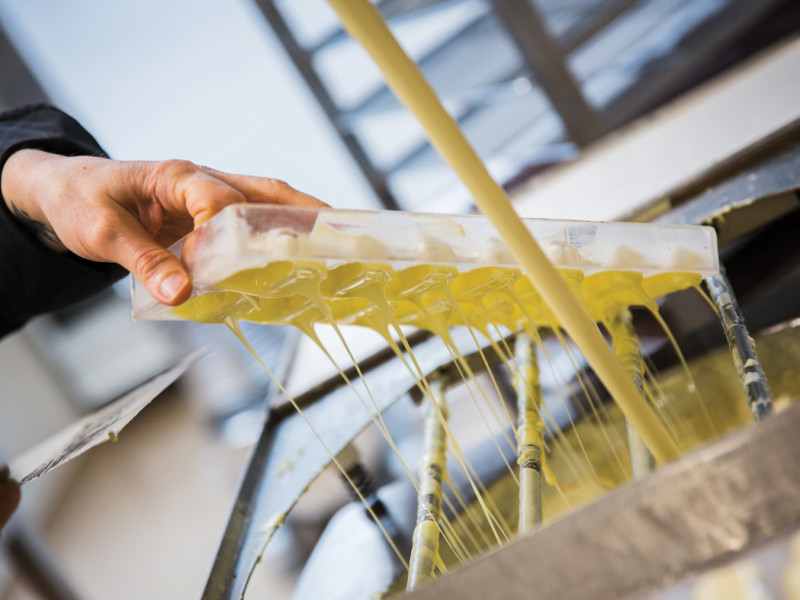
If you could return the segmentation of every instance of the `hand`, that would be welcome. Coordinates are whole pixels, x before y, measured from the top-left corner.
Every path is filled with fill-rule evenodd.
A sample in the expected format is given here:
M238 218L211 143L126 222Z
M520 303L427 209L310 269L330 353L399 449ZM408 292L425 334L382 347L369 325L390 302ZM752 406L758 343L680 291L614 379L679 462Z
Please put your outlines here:
M16 481L9 479L9 472L7 467L3 466L0 469L0 531L2 530L18 506L20 499L20 488Z
M160 162L118 161L93 157L67 157L28 149L15 152L7 161L2 172L2 195L13 214L35 232L42 243L56 251L70 251L88 260L119 263L142 281L150 293L160 302L174 306L188 299L192 288L185 266L165 248L199 226L228 205L245 202L311 206L328 206L313 197L298 191L281 181L267 178L229 174L177 160Z

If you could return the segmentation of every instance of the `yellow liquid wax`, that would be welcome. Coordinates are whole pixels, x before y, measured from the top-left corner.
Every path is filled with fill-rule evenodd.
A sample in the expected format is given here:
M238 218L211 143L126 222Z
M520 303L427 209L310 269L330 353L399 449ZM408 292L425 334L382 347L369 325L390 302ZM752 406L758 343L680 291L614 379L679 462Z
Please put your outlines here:
M657 310L656 302L645 294L643 284L644 278L641 273L633 271L615 271L590 275L581 282L581 297L592 299L591 304L587 303L590 313L595 321L602 322L613 318L623 310L631 306L643 306Z
M557 327L556 317L519 269L503 267L486 267L459 272L454 266L423 264L395 271L390 265L379 263L345 262L330 270L322 262L285 260L272 263L259 269L247 269L235 274L216 285L215 290L194 298L172 311L174 315L190 320L219 323L231 319L242 319L259 323L293 325L320 343L313 329L317 323L335 322L369 327L382 335L414 375L423 394L430 389L411 351L409 356L415 368L408 364L399 346L390 336L390 329L400 334L400 324L424 328L440 336L450 349L464 379L474 381L475 377L451 340L449 331L452 326L468 326L485 334L500 325L514 331L524 328L535 333L541 327ZM643 277L640 273L625 271L608 271L584 277L580 270L566 269L561 273L590 313L602 320L619 307L634 304L655 307L655 298L647 294L648 289L664 294L697 285L697 274L679 272Z
M413 368L391 336L392 330L401 335L400 325L420 327L434 332L448 347L462 378L491 406L469 366L450 337L451 327L470 327L485 335L500 326L515 331L524 328L535 333L542 327L558 329L558 319L520 270L506 267L486 267L459 272L455 266L426 264L396 270L384 263L345 262L331 269L321 262L283 260L258 269L246 269L225 279L209 291L172 310L176 317L203 322L230 323L241 319L259 323L295 326L321 345L313 328L319 323L359 325L371 328L383 336L413 374L423 395L430 396L430 387L405 341L401 338ZM620 483L620 475L611 462L595 465L597 457L625 454L624 447L615 447L620 436L610 439L602 420L594 419L591 424L574 424L570 436L555 435L553 443L559 445L558 459L552 465L546 447L542 453L542 466L548 487L544 490L545 508L548 517ZM697 275L680 273L643 277L639 272L611 271L584 276L580 270L565 269L562 274L588 311L598 320L607 319L614 311L632 304L656 307L655 300L647 291L665 294L697 285ZM485 532L477 529L466 535L444 520L439 527L445 543L441 551L451 565L479 550L470 539L489 538L478 546L485 548L509 540L515 528L465 457L454 434L444 423L449 446L476 496L478 513L472 519L489 527ZM380 416L376 423L390 445L397 451ZM470 392L483 420L489 425L474 391Z
M452 326L469 326L483 333L499 324L511 330L557 326L556 317L518 268L488 267L460 272L453 266L424 264L395 271L387 264L347 262L329 270L321 261L276 261L259 269L247 269L235 274L214 286L215 290L197 297L173 310L173 314L185 319L217 323L232 319L242 319L260 323L293 325L319 342L314 332L314 325L332 320L341 324L354 324L370 327L390 341L389 330L404 325L426 328L437 334L448 346L464 378L483 396L483 391L475 382L475 376L450 338L449 331ZM626 303L655 304L645 291L647 280L637 273L614 271L584 277L580 271L572 269L562 273L592 314L602 319L612 308ZM495 516L496 512L483 498L487 496L486 489L466 462L455 438L448 428L448 440L473 488L495 544L510 535L510 528ZM676 273L660 278L652 288L665 293L695 285L695 276ZM416 377L423 392L430 387L417 367ZM543 460L550 485L557 485L549 465ZM402 357L401 349L392 341L392 348ZM461 542L453 541L449 546L456 546ZM591 456L591 449L582 453Z
M494 182L452 118L446 112L419 70L405 54L374 7L366 0L330 0L330 4L339 15L346 30L360 42L385 74L388 84L418 118L432 143L449 162L530 276L535 278L536 288L528 284L498 292L485 291L485 299L476 304L474 300L453 291L452 275L440 267L411 269L399 279L391 278L387 281L388 299L397 322L429 328L447 341L449 328L457 323L483 331L500 323L513 331L522 327L534 331L539 327L564 328L575 341L629 418L637 427L660 463L673 459L680 452L677 444L628 377L594 323L610 318L615 309L641 304L652 308L654 298L673 290L673 282L689 287L679 274L672 283L667 277L649 283L616 273L596 274L584 291L581 276L564 281L514 212L502 188ZM322 311L332 318L369 314L368 309L361 303L357 306L339 305L335 314L330 307ZM319 306L357 300L321 296L317 293L312 299ZM620 279L627 280L623 291L616 290L615 285ZM540 300L539 294L549 301L550 307ZM508 302L495 296L508 296ZM482 509L486 505L478 495ZM605 484L602 470L599 479ZM375 321L369 317L364 324ZM208 311L216 316L219 311Z
M386 312L387 303L397 324L441 330L460 325L468 325L480 331L488 331L491 324L499 324L513 331L525 326L542 327L558 326L558 320L531 283L519 270L505 267L484 267L459 273L455 267L443 265L420 265L396 271L390 265L379 263L345 263L329 271L322 261L276 261L260 268L243 270L215 285L213 290L196 297L171 310L172 315L185 320L220 323L230 316L265 324L286 325L299 318L312 322L323 322L322 311L317 305L318 314L307 308L316 305L316 295L324 302L337 323L366 325L373 311ZM701 276L694 273L673 272L644 277L639 272L612 270L593 274L584 278L581 272L573 269L562 269L561 273L579 298L598 322L623 308L634 306L653 308L658 297L677 291L698 286Z

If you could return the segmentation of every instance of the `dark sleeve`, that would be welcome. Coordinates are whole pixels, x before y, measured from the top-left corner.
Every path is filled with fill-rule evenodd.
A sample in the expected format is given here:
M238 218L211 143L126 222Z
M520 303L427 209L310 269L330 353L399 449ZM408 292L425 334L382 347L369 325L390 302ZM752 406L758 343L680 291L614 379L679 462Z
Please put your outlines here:
M22 326L31 317L59 309L95 294L126 274L126 270L117 265L89 261L68 252L62 253L53 252L46 247L11 214L4 200L0 199L0 337ZM32 148L68 156L89 155L106 157L105 153L93 137L76 121L61 111L46 105L34 105L0 113L0 176L7 160L17 149Z

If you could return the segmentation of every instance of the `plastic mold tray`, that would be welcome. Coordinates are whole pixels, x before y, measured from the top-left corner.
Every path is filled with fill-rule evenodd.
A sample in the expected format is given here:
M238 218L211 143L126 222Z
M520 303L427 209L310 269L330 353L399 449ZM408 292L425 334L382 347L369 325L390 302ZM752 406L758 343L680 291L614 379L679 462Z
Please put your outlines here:
M193 279L195 296L211 291L215 284L242 270L264 266L274 261L293 260L317 261L329 268L348 262L367 262L387 264L396 270L419 264L451 265L461 272L480 267L519 267L517 262L488 220L481 216L330 209L251 204L229 206L195 231L172 246L170 250L183 259ZM609 222L594 222L524 219L525 224L558 269L578 269L587 274L611 270L636 271L646 276L666 272L688 272L711 276L719 271L715 230L708 227ZM158 303L138 280L132 278L133 317L138 320L176 319L168 307Z

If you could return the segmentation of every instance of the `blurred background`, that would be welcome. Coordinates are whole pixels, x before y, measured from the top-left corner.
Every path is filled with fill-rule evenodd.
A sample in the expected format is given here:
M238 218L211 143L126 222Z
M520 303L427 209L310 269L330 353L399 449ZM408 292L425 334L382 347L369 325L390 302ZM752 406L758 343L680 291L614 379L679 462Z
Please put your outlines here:
M324 0L142 0L138 2L0 0L0 109L41 101L53 103L78 119L115 159L182 158L228 171L281 178L337 207L445 212L474 211L470 197L424 139L420 126L396 102L368 57L341 29ZM127 280L87 303L39 319L0 343L0 458L9 459L79 416L103 405L167 367L195 347L210 346L211 352L125 431L118 441L25 488L16 524L80 598L195 598L200 595L229 511L248 449L258 434L274 386L228 331L185 323L132 323ZM626 193L627 181L608 179L604 194L587 189L542 195L539 180L656 114L669 117L669 106L699 87L726 77L797 36L800 3L781 0L377 0L377 4L406 49L415 58L494 175L511 192L525 215L612 219L658 204L659 194ZM289 598L304 543L349 496L338 478L320 479L293 529L272 544L247 597ZM286 379L290 392L301 392L333 371L315 348L283 328L251 326L247 334L267 362ZM668 127L664 147L682 151L631 156L630 177L688 158L710 140ZM1 559L0 599L37 598L42 593ZM350 340L361 356L380 346L379 339L351 331ZM367 434L359 442L368 454L378 443Z

